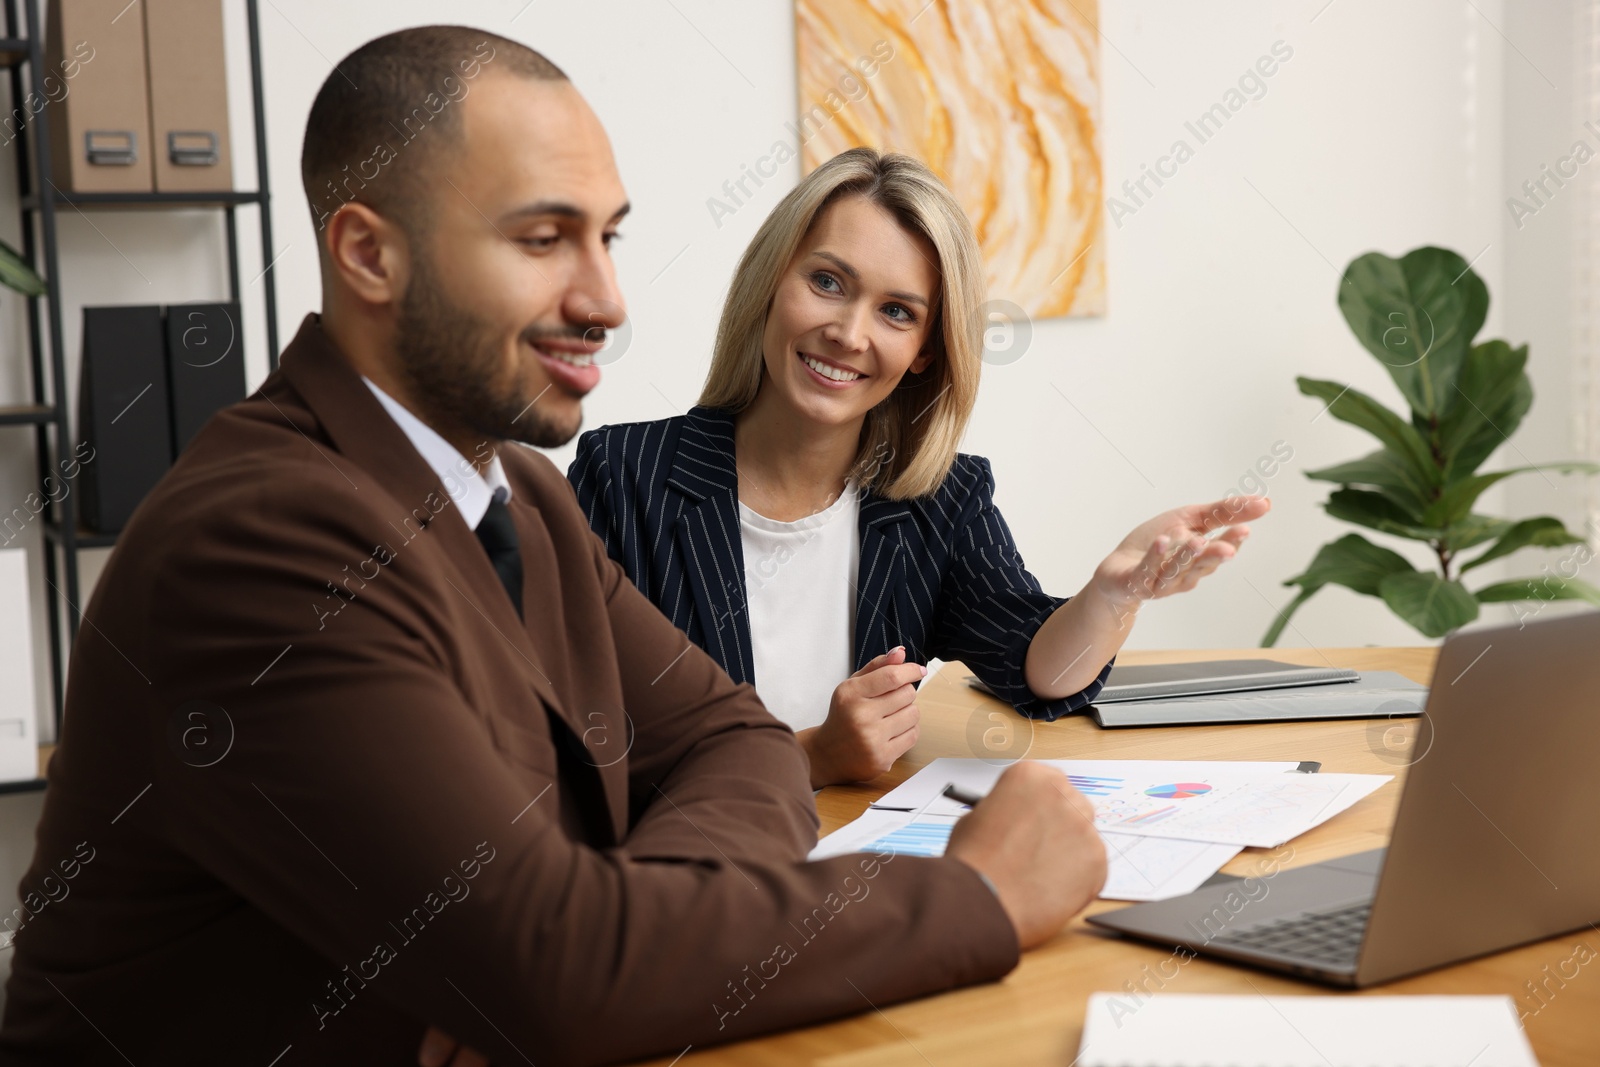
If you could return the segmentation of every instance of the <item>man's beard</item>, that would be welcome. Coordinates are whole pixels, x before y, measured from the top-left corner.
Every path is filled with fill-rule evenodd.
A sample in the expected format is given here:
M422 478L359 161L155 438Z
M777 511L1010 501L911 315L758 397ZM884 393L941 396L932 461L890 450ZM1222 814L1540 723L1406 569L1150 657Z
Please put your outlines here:
M559 448L575 436L581 424L581 413L569 424L552 422L533 406L537 397L525 397L519 387L521 378L507 388L496 384L503 356L499 337L488 323L444 298L431 264L419 255L413 262L413 275L402 300L397 327L397 354L402 375L407 379L415 402L424 409L427 421L439 426L464 427L490 441L511 440L543 448ZM533 336L581 336L580 330L560 329L527 333Z

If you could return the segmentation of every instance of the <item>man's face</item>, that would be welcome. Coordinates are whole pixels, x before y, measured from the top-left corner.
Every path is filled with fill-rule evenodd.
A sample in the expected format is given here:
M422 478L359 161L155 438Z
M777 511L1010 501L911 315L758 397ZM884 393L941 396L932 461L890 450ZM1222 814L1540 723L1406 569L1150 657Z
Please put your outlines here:
M591 358L625 317L608 246L628 205L608 140L597 118L571 84L489 74L462 103L460 151L447 150L435 167L426 223L419 230L397 324L398 369L428 422L496 440L514 440L541 447L557 447L574 437L581 424L581 398L598 383L600 372Z

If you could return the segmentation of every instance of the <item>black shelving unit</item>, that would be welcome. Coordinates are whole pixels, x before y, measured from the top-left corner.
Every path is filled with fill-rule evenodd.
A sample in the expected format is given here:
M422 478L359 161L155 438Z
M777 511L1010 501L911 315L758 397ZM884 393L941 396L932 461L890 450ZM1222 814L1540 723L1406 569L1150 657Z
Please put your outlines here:
M73 395L67 383L56 219L61 211L80 213L111 210L215 209L224 212L230 301L241 302L237 209L256 208L261 232L263 294L269 370L277 367L278 335L259 25L257 0L244 0L248 29L257 177L257 190L196 193L74 193L61 190L52 173L48 117L42 111L24 126L16 148L23 256L48 282L48 294L27 301L33 403L0 405L0 426L31 425L35 427L37 472L41 486L57 470L56 461L72 452L68 413ZM63 712L67 654L78 633L82 604L78 559L80 550L114 546L116 535L94 533L80 527L74 494L66 493L59 502L45 494L43 556L54 720L59 738ZM32 92L45 99L41 0L22 0L21 24L17 0L4 0L6 37L0 39L0 66L8 71L14 108ZM0 794L43 788L43 778L30 781L0 783Z

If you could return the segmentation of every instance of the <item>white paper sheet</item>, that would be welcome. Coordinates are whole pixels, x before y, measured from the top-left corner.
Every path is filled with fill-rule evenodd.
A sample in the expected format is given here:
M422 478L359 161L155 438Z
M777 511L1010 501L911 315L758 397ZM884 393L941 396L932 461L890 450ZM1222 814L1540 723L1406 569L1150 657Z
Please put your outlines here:
M1100 898L1133 901L1155 901L1191 893L1241 850L1235 846L1102 832L1108 860L1108 877ZM814 860L859 851L893 851L903 854L942 855L956 816L870 809L859 818L820 841L809 857Z
M1045 760L1061 772L1095 804L1097 829L1110 832L1255 847L1276 847L1340 813L1393 779L1390 775L1290 774L1299 764L1283 762L1084 760ZM873 804L876 809L922 810L929 815L960 815L966 806L939 795L949 782L986 794L1007 764L975 759L939 758Z
M967 810L965 806L939 795L948 783L953 783L980 794L989 792L1002 772L1012 761L944 757L935 759L905 782L874 802L871 807L881 809L918 810L926 805L928 813L960 815ZM1044 760L1070 776L1084 780L1084 787L1093 787L1087 779L1138 776L1176 781L1207 775L1235 775L1278 774L1295 771L1299 763L1283 761L1058 760Z
M1316 774L1245 777L1210 775L1193 778L1130 778L1091 797L1096 809L1096 826L1104 831L1269 848L1278 846L1323 823L1392 780L1389 775Z
M1157 901L1192 893L1242 850L1241 846L1132 835L1102 831L1100 835L1107 848L1108 876L1099 898L1129 901Z
M1508 996L1243 996L1188 994L1165 991L1153 994L1097 993L1090 996L1077 1067L1255 1067L1460 1067L1539 1067Z

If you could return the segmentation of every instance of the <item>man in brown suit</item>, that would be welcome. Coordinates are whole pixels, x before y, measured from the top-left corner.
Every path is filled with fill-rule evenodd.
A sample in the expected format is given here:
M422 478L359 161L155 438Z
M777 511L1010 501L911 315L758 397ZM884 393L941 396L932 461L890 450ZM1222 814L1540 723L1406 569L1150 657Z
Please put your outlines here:
M97 585L71 660L65 724L20 911L0 1049L3 1063L397 1064L415 1062L428 1025L463 1041L455 1063L595 1063L684 1051L1005 975L1020 949L1049 940L1100 888L1105 860L1082 799L1048 768L1015 768L960 826L944 859L859 855L805 863L818 829L803 757L792 735L658 612L604 554L559 470L523 444L556 446L576 432L594 350L623 319L608 248L627 204L603 130L574 88L541 56L502 38L456 27L395 33L358 49L328 78L309 116L302 166L318 235L324 297L257 394L215 417L137 512ZM449 1057L429 1040L426 1063Z

